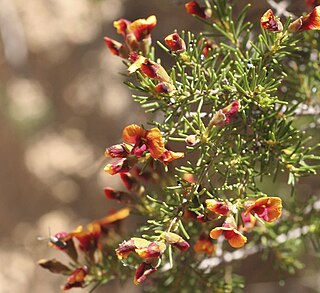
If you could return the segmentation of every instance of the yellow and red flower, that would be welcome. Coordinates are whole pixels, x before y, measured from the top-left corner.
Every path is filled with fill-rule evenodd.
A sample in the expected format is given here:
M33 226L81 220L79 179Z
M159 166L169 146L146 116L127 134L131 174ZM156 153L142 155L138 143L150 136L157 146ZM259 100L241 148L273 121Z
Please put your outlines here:
M141 50L145 55L148 52L151 44L151 32L155 26L157 22L157 18L153 15L145 19L139 19L132 22L124 19L119 20L114 22L114 26L117 30L117 32L123 35L125 39L125 41L128 46L130 51L134 51Z
M223 235L230 245L231 246L234 248L239 248L244 246L247 241L247 238L238 231L237 229L228 227L217 227L213 229L212 229L210 233L210 237L213 239L216 239Z
M124 128L122 136L124 142L134 145L130 153L133 154L138 158L142 156L144 152L148 150L151 156L155 159L159 159L165 151L163 139L160 130L157 128L153 128L149 130L146 130L136 124L132 124Z
M108 164L104 167L104 171L110 174L111 175L113 175L124 172L128 172L131 169L135 162L135 160L131 160L124 158L121 159L116 161ZM130 163L131 161L131 165Z
M175 246L176 247L180 250L183 251L187 250L190 246L189 243L184 240L180 235L170 232L163 232L161 236L163 239L171 245Z
M212 239L216 239L223 235L230 245L234 248L239 248L244 246L247 241L247 238L242 234L238 231L234 218L230 215L226 220L222 227L217 227L211 230L210 232L210 236Z
M168 94L172 93L174 90L175 89L172 83L164 82L160 82L155 86L155 90L157 93Z
M112 54L118 56L119 56L122 58L128 58L129 51L127 47L124 45L110 38L106 37L104 39L106 45L109 49Z
M265 29L271 32L276 32L274 33L282 32L283 30L283 26L279 18L275 16L272 10L270 9L268 9L261 18L260 21L260 23L263 29Z
M213 116L209 123L208 128L210 128L214 126L221 127L225 125L230 123L231 119L239 112L240 108L240 104L239 100L236 100L230 104L222 109L218 110Z
M186 2L185 7L186 11L188 14L195 15L201 18L205 19L211 17L211 11L208 9L204 7L200 7L200 5L195 1L191 1L187 3Z
M121 19L118 20L113 22L113 25L116 29L118 34L120 34L124 36L126 36L127 32L127 28L131 23L132 22L126 19L121 18Z
M124 19L120 19L114 22L113 24L119 34L123 35L126 45L120 43L114 40L107 37L104 38L106 44L112 54L122 57L127 59L129 52L141 50L143 54L147 54L150 48L151 42L151 32L155 26L157 22L157 18L153 15L145 19L139 19L132 22L128 20Z
M49 245L54 248L62 251L66 253L72 260L77 261L78 255L74 242L70 233L64 232L60 232L50 237Z
M272 222L276 220L281 216L282 212L282 202L281 198L277 197L264 197L257 200L253 203L249 205L249 206L245 212L245 216L246 215L250 213L255 214L260 218L267 222Z
M87 253L92 257L95 251L98 247L98 241L101 234L101 226L97 223L92 223L88 224L87 229L88 230L83 230L83 226L79 226L73 231L69 233L72 237L76 238L79 242L79 248L83 251Z
M170 49L171 51L179 53L185 51L186 49L186 45L184 41L179 35L178 33L173 33L169 35L164 39L165 41L165 42Z
M106 157L117 158L125 158L129 155L131 150L130 146L129 146L125 144L116 144L118 145L114 145L106 149L105 154Z
M134 284L137 285L141 283L151 274L157 271L157 267L153 266L153 264L152 263L142 262L138 267L135 273L134 280Z
M164 68L159 64L143 56L136 53L137 52L133 52L129 54L129 60L133 63L129 66L128 71L130 74L136 72L138 69L142 73L150 78L154 79L158 81L158 83L155 87L155 91L158 93L163 93L167 94L173 92L174 88L175 89L172 81L170 77Z
M256 224L257 220L251 213L246 214L243 212L242 214L241 212L242 223L244 224L240 225L239 230L242 232L248 232L252 230Z
M184 157L184 153L180 152L174 152L170 150L165 149L164 153L161 156L158 160L162 162L166 165L167 165L171 162L177 159L183 158Z
M126 173L137 163L139 158L141 158L147 151L154 158L166 164L178 158L182 158L184 154L179 152L175 152L168 150L164 147L164 143L162 135L158 128L154 128L147 130L135 124L132 124L124 128L122 135L123 141L127 144L121 144L113 146L107 149L105 153L106 156L116 158L120 157L121 159L106 165L104 169L106 172L112 175L119 173Z
M138 54L134 52L130 54L129 59L133 62L132 64L128 69L128 70L130 74L139 70L144 74L149 77L157 80L161 82L173 83L171 79L164 68L159 64L143 56Z
M312 12L305 16L301 16L301 17L294 21L289 25L288 30L291 32L297 32L309 30L320 30L320 6L316 6L313 10Z
M85 266L81 267L80 267L74 270L72 274L68 277L67 282L62 288L62 290L69 290L69 289L78 287L83 288L85 284L85 277L87 276L88 272L88 268Z
M141 238L131 238L130 240L122 242L116 250L116 254L119 259L126 259L131 252L132 252L136 253L139 257L143 259L158 258L162 255L166 248L166 246L163 242L155 241L151 242L145 239Z
M207 209L212 212L222 216L227 216L230 212L230 205L226 202L218 201L214 199L208 199L205 201Z
M150 16L146 19L139 19L127 25L125 33L126 41L133 52L134 51L138 49L142 41L146 42L146 41L151 43L150 33L156 25L157 21L156 17L154 15Z

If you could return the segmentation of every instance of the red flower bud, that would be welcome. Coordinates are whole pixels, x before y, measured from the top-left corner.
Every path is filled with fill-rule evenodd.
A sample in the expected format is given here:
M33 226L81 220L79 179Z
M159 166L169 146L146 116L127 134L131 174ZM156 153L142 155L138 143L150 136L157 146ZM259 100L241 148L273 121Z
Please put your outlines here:
M174 33L169 35L165 38L165 42L170 49L171 50L175 52L181 52L186 50L186 46L184 40L180 37L178 33Z
M277 32L275 33L282 32L283 28L283 26L281 22L278 17L275 17L273 12L270 8L269 10L267 10L261 18L260 21L262 28L267 30L271 32Z
M192 15L196 15L197 16L205 19L211 17L211 11L208 9L201 7L200 6L196 1L191 1L185 4L185 6L186 12Z

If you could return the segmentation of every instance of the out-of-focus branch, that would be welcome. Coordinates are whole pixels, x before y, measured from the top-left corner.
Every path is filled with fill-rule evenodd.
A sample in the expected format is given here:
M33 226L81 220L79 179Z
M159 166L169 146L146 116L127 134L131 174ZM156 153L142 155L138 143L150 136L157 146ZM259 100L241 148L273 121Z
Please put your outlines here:
M271 7L275 10L275 14L279 16L283 16L288 17L293 16L293 13L292 13L286 10L289 6L291 1L289 0L285 0L278 3L273 0L267 0L267 1Z
M26 62L28 54L28 50L26 42L24 30L18 14L16 9L14 1L10 0L0 0L0 32L4 49L5 58L11 66L16 67L20 67Z

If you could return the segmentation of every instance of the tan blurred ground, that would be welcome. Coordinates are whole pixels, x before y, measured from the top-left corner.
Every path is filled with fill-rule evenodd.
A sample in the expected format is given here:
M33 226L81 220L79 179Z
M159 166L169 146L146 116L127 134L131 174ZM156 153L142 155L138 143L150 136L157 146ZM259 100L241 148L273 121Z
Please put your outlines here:
M46 245L46 240L38 241L38 237L46 238L50 234L64 230L69 231L75 227L105 215L112 206L103 198L102 187L117 184L117 179L104 174L102 170L104 162L103 152L105 147L118 141L122 128L129 123L143 123L142 111L131 101L130 94L122 82L122 77L117 73L123 70L121 60L108 53L103 42L103 36L107 35L121 41L112 26L112 21L122 17L132 20L155 14L158 18L158 25L153 32L153 39L161 40L176 28L196 31L202 26L184 12L183 1L175 0L30 0L0 0L0 123L1 145L0 192L1 196L0 211L0 293L57 293L65 278L48 273L37 267L35 262L41 257L62 257L59 253L50 250ZM258 1L251 13L253 19L258 20L267 5L265 1ZM112 292L139 292L129 284L124 289L114 282ZM98 292L106 292L109 287ZM253 289L249 292L259 292Z

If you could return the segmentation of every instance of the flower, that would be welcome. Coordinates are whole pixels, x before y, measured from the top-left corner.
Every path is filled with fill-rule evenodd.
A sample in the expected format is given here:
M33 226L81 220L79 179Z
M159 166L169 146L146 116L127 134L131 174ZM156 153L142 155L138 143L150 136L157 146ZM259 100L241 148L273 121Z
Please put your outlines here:
M50 237L49 245L53 247L66 253L72 260L77 261L78 255L78 254L75 247L74 242L70 233L64 232L60 232Z
M283 26L279 18L274 16L274 14L272 10L270 9L268 9L261 18L260 21L260 23L263 29L265 29L271 32L276 32L274 33L282 32L283 28Z
M193 248L196 253L204 253L208 255L212 255L215 251L215 249L216 249L209 236L210 235L205 234L201 234L199 238L195 244Z
M217 239L219 236L223 234L223 235L230 245L231 246L234 248L238 248L243 247L246 242L247 242L247 238L238 231L237 229L228 227L217 227L213 229L212 229L210 233L210 237L213 239Z
M160 81L161 82L166 82L172 84L172 80L171 79L163 67L159 64L141 55L137 55L134 51L133 53L131 53L129 57L133 62L130 67L129 65L128 71L130 74L139 70L144 74L149 77Z
M129 54L129 60L133 63L129 66L128 71L130 74L135 72L139 70L145 75L149 77L158 81L158 83L155 87L155 91L158 93L162 93L167 94L173 92L175 88L172 81L170 77L164 68L159 64L143 56L136 53L137 52L133 52Z
M127 157L130 153L129 146L125 144L116 144L118 145L114 145L106 149L105 154L106 157L117 158L123 158Z
M85 283L85 277L87 276L88 272L88 268L85 266L81 267L80 267L74 270L70 276L68 277L67 282L62 288L62 290L68 290L72 288L79 287L83 288Z
M164 153L162 155L158 160L162 162L166 165L167 165L174 160L179 159L184 157L184 153L180 152L174 152L170 150L165 149Z
M164 147L164 143L161 132L158 128L154 128L147 130L135 124L132 124L124 128L122 135L123 140L127 144L118 144L106 149L105 154L108 157L114 157L116 158L120 157L120 159L105 166L104 171L112 175L119 173L126 173L131 169L146 152L149 152L152 157L159 160L167 165L170 162L178 158L182 158L184 154L180 152L175 152L168 150Z
M114 40L107 37L105 37L104 40L106 45L112 54L119 56L123 58L128 58L129 51L127 47L124 45Z
M180 250L183 251L187 250L190 246L188 242L185 241L182 237L177 234L170 232L163 232L161 236L162 238L170 244L176 247Z
M186 144L189 146L194 146L200 142L199 136L197 135L188 135L185 140Z
M153 14L146 19L138 19L131 23L126 27L126 36L127 38L131 38L133 37L129 34L133 34L136 42L140 42L150 36L151 31L153 30L157 23L157 19ZM130 40L129 43L130 45Z
M87 230L83 230L83 226L78 226L74 231L70 232L70 235L76 238L79 242L79 248L83 251L87 253L92 256L94 252L98 247L98 241L101 234L101 226L97 223L94 222L89 224L88 223Z
M170 49L170 50L178 53L182 52L186 50L186 45L184 41L179 35L178 33L174 33L169 35L164 39L165 41L165 42Z
M234 218L230 215L226 220L222 227L217 227L211 230L210 232L210 236L212 239L216 239L223 235L230 245L234 248L239 248L243 246L247 242L247 238L238 231L235 222Z
M243 232L248 232L252 230L256 224L257 220L251 213L246 214L246 216L244 212L242 212L241 215L242 220L243 224L241 226L240 224L239 230Z
M156 25L157 21L156 17L153 15L145 19L139 19L132 22L126 19L121 18L113 23L114 27L116 28L117 32L123 36L126 44L125 45L107 37L103 38L106 44L111 53L117 56L128 59L128 53L134 51L141 50L143 54L148 54L151 44L151 32Z
M230 210L229 206L226 202L218 201L214 199L208 199L205 201L207 209L212 212L218 214L222 216L225 216L229 214Z
M253 204L249 205L248 209L245 211L245 215L251 213L255 214L262 219L267 222L272 222L276 220L281 216L282 212L282 202L281 198L277 197L262 197L254 202Z
M208 58L210 54L211 57L214 48L217 47L214 43L213 41L206 39L203 40L204 44L203 49L202 48L202 53L205 58ZM203 45L203 43L200 41L198 45Z
M149 130L146 130L136 124L132 124L124 128L122 136L124 141L129 144L135 144L131 152L131 153L136 155L137 157L141 157L144 151L148 150L153 158L157 159L161 157L165 150L164 145L163 139L160 130L157 128L153 128Z
M155 87L155 91L158 93L168 94L173 92L174 88L175 89L172 83L164 82L159 82Z
M289 25L288 30L291 32L298 32L308 30L320 30L320 6L316 6L311 13L305 16L301 16L301 17L294 21Z
M191 1L185 4L185 6L186 12L189 14L198 16L198 17L206 19L207 18L211 17L211 12L209 9L202 7L195 1Z
M225 125L230 123L231 119L237 114L240 109L240 104L239 100L236 100L230 104L222 109L218 110L213 116L209 123L208 128L210 128L214 126L221 127Z
M119 259L126 259L130 253L131 252L135 252L140 258L147 259L154 258L158 258L162 255L166 248L166 245L162 242L155 241L151 242L145 239L141 238L131 238L130 240L122 242L116 250L116 254Z
M146 262L142 262L138 267L135 273L134 280L134 284L137 285L141 283L151 274L157 271L157 268L155 267L151 264Z
M128 161L130 160L124 158L108 164L104 167L104 171L110 174L110 175L114 175L118 173L127 172L131 169L132 166L131 166L130 162L132 162L132 160ZM134 161L133 163L135 163Z
M114 20L113 25L116 29L118 34L123 34L121 35L126 36L127 30L128 25L132 22L126 19L120 18L122 19L117 20L119 21L115 21Z

